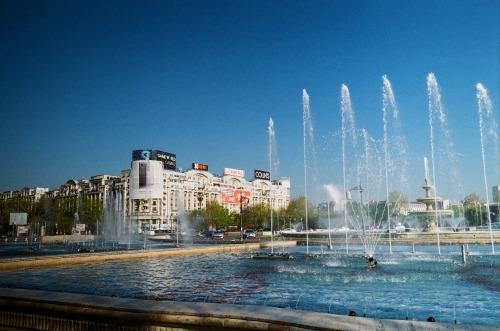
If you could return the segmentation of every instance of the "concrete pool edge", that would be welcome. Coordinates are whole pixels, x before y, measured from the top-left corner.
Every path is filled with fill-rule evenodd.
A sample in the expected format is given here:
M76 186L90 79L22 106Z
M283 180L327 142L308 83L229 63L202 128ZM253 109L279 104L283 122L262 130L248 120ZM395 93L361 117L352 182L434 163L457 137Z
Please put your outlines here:
M361 317L337 315L271 307L218 303L184 302L146 300L33 290L0 288L0 328L52 330L213 330L221 329L234 330L404 330L500 330L500 328L472 325L433 323L424 321L386 320Z

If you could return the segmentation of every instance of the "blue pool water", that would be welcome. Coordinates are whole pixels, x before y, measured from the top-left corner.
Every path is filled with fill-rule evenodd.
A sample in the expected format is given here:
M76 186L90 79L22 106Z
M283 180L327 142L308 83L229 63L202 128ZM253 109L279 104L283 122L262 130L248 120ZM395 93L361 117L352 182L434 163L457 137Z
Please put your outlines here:
M470 254L465 265L461 258L461 247L457 245L442 246L440 256L435 246L415 246L416 255L410 252L414 249L409 246L393 246L391 255L387 246L379 245L375 255L379 263L377 268L367 269L362 246L350 246L348 255L340 248L325 252L323 257L307 257L305 247L294 247L287 250L295 257L290 260L255 260L250 258L250 252L230 253L148 259L65 266L0 273L0 286L33 289L157 300L168 300L260 305L345 315L354 310L360 316L387 319L407 319L424 321L431 316L438 322L496 326L500 325L500 255L491 255L490 246L469 245ZM319 253L320 247L309 247L310 253Z

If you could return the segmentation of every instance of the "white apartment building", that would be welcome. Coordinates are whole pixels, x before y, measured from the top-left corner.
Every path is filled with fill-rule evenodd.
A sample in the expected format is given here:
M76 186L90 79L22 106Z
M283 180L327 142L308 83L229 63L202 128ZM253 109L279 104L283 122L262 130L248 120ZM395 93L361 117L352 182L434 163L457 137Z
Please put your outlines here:
M142 196L134 193L133 185L134 181L133 169L122 171L120 182L115 185L115 189L111 191L111 197L117 202L124 201L123 208L116 208L123 211L123 217L130 217L131 224L135 224L141 229L148 223L151 230L174 230L176 226L176 221L182 212L190 212L197 209L204 209L209 201L216 201L231 212L239 213L242 206L249 206L262 203L269 204L275 210L288 207L290 200L290 180L286 178L278 180L255 179L248 181L240 175L235 175L234 169L226 169L224 176L216 176L207 171L193 169L183 172L162 169L161 178L161 195ZM243 171L235 171L242 175Z

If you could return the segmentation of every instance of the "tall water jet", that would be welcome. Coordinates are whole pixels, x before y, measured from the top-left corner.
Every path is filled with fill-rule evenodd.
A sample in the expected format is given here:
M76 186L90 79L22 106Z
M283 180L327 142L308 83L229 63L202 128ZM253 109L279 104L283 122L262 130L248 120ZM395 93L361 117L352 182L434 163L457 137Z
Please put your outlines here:
M270 214L271 236L271 240L274 240L273 220L272 191L272 175L276 175L278 172L278 167L279 163L277 155L277 145L273 119L271 118L269 119L268 132L269 147L268 152L269 163L270 177L270 186L269 199ZM271 252L274 253L274 245L271 245Z
M104 240L114 240L118 243L121 236L124 223L124 218L123 216L124 212L123 203L122 192L112 191L108 191L105 198L104 221L103 220L102 231L104 236Z
M392 85L386 75L382 76L383 84L383 103L382 107L383 113L383 143L384 155L385 177L386 195L387 223L389 231L389 244L391 254L392 252L391 221L391 216L393 212L391 208L390 193L391 188L397 188L402 192L407 191L407 170L408 162L407 157L408 149L406 139L401 133L399 122L399 111L396 103ZM400 204L400 200L404 195L399 193L397 201L392 202L396 205Z
M380 154L377 149L377 142L369 134L364 127L361 131L361 135L363 139L363 153L361 158L362 166L365 172L362 176L363 186L361 184L355 189L359 191L361 205L360 214L361 224L356 223L358 231L361 225L361 235L358 234L368 257L373 257L380 236L380 232L371 231L382 226L381 221L377 222L378 217L377 208L373 214L372 220L368 201L365 215L363 200L363 193L369 202L371 197L381 196L379 191L382 187L381 183L382 177L382 162L380 158Z
M191 234L189 224L189 218L186 212L184 204L185 199L182 194L182 190L176 189L174 195L175 193L176 211L175 209L176 215L176 246L180 248L180 242L181 238L184 244L191 239Z
M453 193L463 197L462 186L459 180L461 177L458 170L458 159L451 133L448 127L448 120L445 111L439 86L436 78L433 73L429 73L427 77L427 82L429 109L429 122L431 126L431 150L433 155L431 155L433 182L437 186L435 175L439 174L440 181L448 183L439 189L441 195L447 189L453 190L453 192L447 192L446 196Z
M480 82L476 86L477 92L479 123L479 127L481 147L484 180L487 211L488 223L492 249L492 253L495 253L494 242L492 231L490 208L488 186L488 182L486 168L486 159L485 146L488 135L493 138L494 148L498 158L498 125L497 121L493 116L493 110L492 103L489 97L486 89ZM489 130L485 130L485 126L489 124Z
M439 160L443 164L441 173L444 178L447 173L451 175L450 180L450 185L457 187L459 186L451 183L458 177L456 167L456 158L453 149L453 144L447 124L447 118L442 105L441 95L437 80L433 73L429 73L427 79L429 118L432 175L434 197L438 195L438 185L436 177L436 163L438 163L435 150L438 142L445 144L441 148L439 155L444 156L442 161L440 157ZM439 127L441 131L441 136L437 140L434 124L434 117L436 117L439 122ZM436 210L436 225L438 230L440 226L440 216L437 212L437 206L433 209ZM438 231L436 231L438 247L438 253L441 254L440 245L440 236ZM435 200L436 205L438 200Z
M328 249L331 250L333 249L331 238L331 222L330 224L331 219L330 218L331 214L330 205L332 201L333 207L333 208L338 207L342 208L342 204L343 198L342 190L335 186L330 184L326 184L322 187L326 190L328 199L327 198L328 210L328 231L329 245Z
M304 193L305 215L306 238L307 252L305 253L309 254L309 246L308 223L308 217L307 194L307 146L308 139L310 141L312 147L313 136L314 138L313 132L312 117L311 119L309 96L304 88L303 91L302 100L303 102L303 145L304 167Z
M347 138L351 136L354 146L356 143L356 136L354 118L354 114L351 101L350 94L348 87L344 83L341 88L341 121L342 155L343 182L343 186L346 197L348 193L346 175L346 150ZM347 208L344 208L344 218L346 230L348 228L347 219ZM349 253L347 230L346 232L345 238L346 248L346 253Z

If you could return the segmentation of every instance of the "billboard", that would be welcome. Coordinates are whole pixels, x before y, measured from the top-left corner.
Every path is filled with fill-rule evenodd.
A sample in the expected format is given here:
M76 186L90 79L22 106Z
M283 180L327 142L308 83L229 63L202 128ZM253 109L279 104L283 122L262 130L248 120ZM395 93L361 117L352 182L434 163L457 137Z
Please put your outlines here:
M192 163L192 168L193 170L197 170L208 171L208 165L196 163Z
M156 159L163 162L163 165L164 169L176 170L176 155L170 153L164 152L157 150L159 151L153 151L156 152Z
M224 168L224 175L235 176L240 177L244 177L245 175L245 174L244 170L233 169L229 168Z
M149 160L147 161L133 161L132 164L130 187L130 199L158 199L163 197L163 162L159 161L153 161Z
M84 224L76 224L76 231L85 231L86 225Z
M27 213L10 213L10 217L9 224L12 225L18 225L16 226L23 225L27 225Z
M175 170L176 166L176 155L174 154L161 151L157 150L149 150L146 149L142 150L134 150L132 153L132 161L139 161L148 160L163 161L163 168L166 169Z
M257 179L267 180L271 180L271 177L270 172L259 170L254 170L254 178Z
M251 198L251 192L248 190L235 189L231 189L227 188L229 189L222 189L221 192L221 197L222 203L233 204L240 204L240 196L244 197L242 202L243 204L247 204L249 199Z

